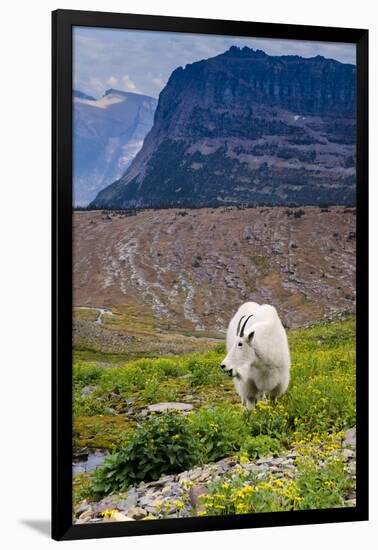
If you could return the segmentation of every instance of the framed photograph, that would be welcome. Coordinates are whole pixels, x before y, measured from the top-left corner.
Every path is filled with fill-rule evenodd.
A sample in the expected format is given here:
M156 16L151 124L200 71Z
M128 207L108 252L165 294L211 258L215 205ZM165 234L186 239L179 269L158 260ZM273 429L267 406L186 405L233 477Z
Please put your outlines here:
M53 361L53 430L52 537L58 540L364 520L368 519L368 256L368 30L58 10L53 13Z

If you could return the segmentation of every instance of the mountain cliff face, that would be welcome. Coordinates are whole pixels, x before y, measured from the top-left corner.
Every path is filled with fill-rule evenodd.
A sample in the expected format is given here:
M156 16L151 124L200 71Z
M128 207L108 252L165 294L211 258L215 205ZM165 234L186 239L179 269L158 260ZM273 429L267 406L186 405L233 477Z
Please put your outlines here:
M74 193L74 205L86 206L96 196L99 191L121 176L141 147L145 136L152 127L154 113L157 105L157 100L151 97L109 89L101 99L96 99L77 90L73 91L73 114L74 166L73 171Z
M270 56L261 51L232 47L227 52L211 59L200 61L174 71L160 96L153 126L142 147L123 177L99 193L91 206L106 207L185 205L201 206L248 203L257 204L315 204L330 202L342 204L355 202L355 66L320 57L304 58L297 56Z

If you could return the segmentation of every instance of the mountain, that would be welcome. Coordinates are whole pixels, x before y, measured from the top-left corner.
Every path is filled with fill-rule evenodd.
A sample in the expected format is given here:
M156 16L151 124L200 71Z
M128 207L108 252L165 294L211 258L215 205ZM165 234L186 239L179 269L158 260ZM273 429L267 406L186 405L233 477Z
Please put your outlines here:
M353 203L355 199L355 132L356 66L321 57L305 58L297 56L270 56L259 50L232 47L222 55L175 69L160 95L153 126L140 151L122 177L100 192L92 203L94 207L162 206L166 205L189 206L229 205L242 203L263 204L288 204Z
M73 90L73 114L74 166L73 170L74 192L74 206L85 206L95 197L98 192L123 174L133 158L141 147L145 136L152 127L157 100L151 97L110 89L105 92L103 97L96 99L77 90Z
M73 90L72 94L74 99L75 98L87 100L96 101L95 98L84 93L79 90Z

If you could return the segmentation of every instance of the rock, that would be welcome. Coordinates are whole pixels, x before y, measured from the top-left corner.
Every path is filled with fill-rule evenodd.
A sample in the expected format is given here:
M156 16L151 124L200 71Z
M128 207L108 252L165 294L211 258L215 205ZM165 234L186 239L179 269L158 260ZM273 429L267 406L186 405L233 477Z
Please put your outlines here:
M270 463L272 461L272 457L265 457L258 459L256 463L256 464L261 465Z
M77 517L78 517L83 513L91 509L91 507L87 502L85 499L75 511L76 518Z
M350 462L349 461L347 465L346 466L347 470L350 475L354 477L356 473L356 462L354 461Z
M81 449L75 449L73 452L73 461L80 461L87 460L88 458L89 452L87 448L83 448Z
M81 514L80 513L79 520L85 520L89 519L93 517L94 513L92 509L88 509Z
M109 393L109 398L114 399L119 399L119 397L120 397L118 393L112 392Z
M155 506L151 505L147 505L145 508L146 513L148 513L148 515L153 515L157 514L158 510L159 509ZM142 519L144 519L143 517Z
M155 500L155 496L153 495L144 494L139 500L139 503L140 507L145 507L153 504Z
M134 404L137 399L137 397L129 397L131 398L126 398L125 401L126 404L130 405Z
M258 472L260 471L260 467L253 463L245 463L241 465L243 466L242 467L247 470L253 472Z
M184 403L168 402L163 402L161 403L153 404L148 406L147 408L147 412L162 412L174 410L177 411L189 411L194 409L193 405Z
M345 436L343 444L346 446L353 447L351 448L356 448L356 427L354 427L349 429L345 432Z
M216 467L222 467L226 468L235 466L237 463L237 461L233 458L226 458L216 462Z
M343 450L343 456L345 460L347 460L351 459L355 457L355 454L353 450L346 448L344 449Z
M138 495L135 489L131 489L128 494L126 499L122 501L121 501L119 505L122 510L128 510L131 508L135 507L138 501Z
M147 511L142 508L138 507L133 507L128 510L128 516L133 519L136 520L140 520L147 516Z
M190 503L191 503L193 509L195 509L196 513L197 514L201 512L206 510L205 505L198 502L202 494L203 495L208 494L208 490L205 485L198 485L191 488L189 492Z
M157 480L149 482L145 484L145 487L150 488L157 487L155 488L162 487L167 483L171 483L173 481L174 477L173 475L166 475Z
M198 481L200 482L208 480L210 476L211 476L213 472L210 470L206 470L198 477Z
M116 508L117 507L118 509L118 505L117 505L112 497L105 497L105 498L93 505L93 509L96 514L99 514L107 510L111 510Z
M193 508L196 508L198 503L199 497L204 494L208 494L208 491L205 485L201 484L200 484L190 488L189 495L190 502Z
M95 391L98 387L99 386L93 386L89 385L87 386L86 386L82 389L81 394L84 398L85 397L89 395Z
M134 521L134 519L125 515L122 513L118 511L116 511L112 513L111 516L106 516L103 521L106 522L115 522L130 521Z

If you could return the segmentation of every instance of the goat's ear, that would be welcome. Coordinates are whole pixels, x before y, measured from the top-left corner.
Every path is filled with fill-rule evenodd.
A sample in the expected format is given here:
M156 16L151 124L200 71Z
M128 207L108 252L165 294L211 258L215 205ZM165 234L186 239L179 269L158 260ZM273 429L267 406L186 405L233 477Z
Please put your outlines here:
M251 331L248 335L247 333L247 341L250 345L251 344L255 333L255 331Z

